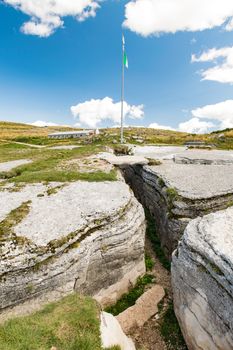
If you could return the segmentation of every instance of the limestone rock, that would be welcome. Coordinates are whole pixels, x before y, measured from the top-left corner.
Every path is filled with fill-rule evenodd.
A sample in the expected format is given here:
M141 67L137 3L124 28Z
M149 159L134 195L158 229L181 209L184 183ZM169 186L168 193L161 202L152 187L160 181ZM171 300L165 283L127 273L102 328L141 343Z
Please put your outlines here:
M217 211L228 207L233 204L233 164L221 165L183 164L178 164L171 160L163 160L161 165L152 166L124 165L121 166L125 179L130 185L136 196L144 206L148 208L156 223L156 231L159 236L166 255L170 258L172 253L177 246L179 240L182 236L185 228L190 220L199 216L203 216L210 212ZM227 158L231 154L225 151ZM198 151L201 157L202 151Z
M28 185L22 190L24 194L16 193L0 192L3 197L12 198L11 205L7 206L8 212L29 198L28 211L25 217L1 237L0 298L0 320L15 314L20 310L20 314L37 309L43 304L58 299L74 290L97 297L98 300L104 304L115 302L120 295L128 290L129 286L136 281L137 277L145 273L144 254L144 245L145 223L143 208L137 201L124 181L91 183L78 181L59 188L50 195L46 194L45 188ZM42 196L36 196L36 187L39 192L44 191ZM11 195L21 198L15 201ZM7 215L6 209L3 215Z
M10 161L2 163L0 163L0 172L7 172L21 165L28 164L32 162L31 160L23 159L20 160Z
M180 324L186 342L190 350L233 350L233 236L233 207L229 209L208 215L191 221L187 227L184 235L172 259L172 280L175 312Z
M178 164L194 164L213 165L226 165L233 164L233 152L231 151L221 151L219 150L205 151L190 150L185 152L178 154L174 156L174 162Z
M130 307L118 315L117 319L121 325L122 329L127 333L135 326L142 327L145 323L147 321L154 315L158 312L158 303L162 300L165 295L164 289L160 285L156 285L150 289L143 294L136 302L136 304Z
M101 316L101 325L100 327L102 344L104 348L108 348L113 346L116 345L120 346L121 350L136 350L136 349L132 340L125 335L119 323L115 317L108 313L102 311Z
M109 162L110 164L120 166L126 164L132 165L135 164L139 164L144 165L148 164L148 160L145 158L141 156L128 155L118 156L115 155L110 153L105 152L105 153L98 154L100 158L105 160Z

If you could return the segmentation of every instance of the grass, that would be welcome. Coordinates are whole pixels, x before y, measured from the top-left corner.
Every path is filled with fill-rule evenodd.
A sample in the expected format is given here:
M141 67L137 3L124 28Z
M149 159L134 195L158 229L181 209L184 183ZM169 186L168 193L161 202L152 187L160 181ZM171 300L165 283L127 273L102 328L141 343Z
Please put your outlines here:
M188 350L183 338L178 322L175 315L172 302L170 302L166 311L162 318L160 325L160 331L163 338L166 343L167 347L168 350Z
M174 203L172 202L178 198L178 193L176 189L172 188L167 188L166 191L166 193L168 197L170 203Z
M145 254L145 259L146 271L152 271L153 268L155 264L152 258L150 257L148 253Z
M8 179L12 182L18 183L23 182L27 183L38 182L48 182L52 181L65 182L81 180L90 181L115 181L117 177L114 169L109 172L100 171L100 170L92 172L79 172L74 168L64 169L60 166L62 162L74 159L77 163L82 159L91 155L103 151L103 146L87 145L71 150L60 150L38 149L32 149L24 146L13 144L0 144L0 157L1 161L6 161L20 159L31 159L33 162L18 167L8 172L0 172L0 178L4 179Z
M13 229L16 225L20 223L28 214L30 209L30 201L22 203L18 208L17 208L11 211L4 220L0 222L0 242L8 238L10 236L12 240ZM26 239L26 238L15 236L13 239L18 241L18 243L24 243Z
M50 350L53 346L59 350L102 350L101 343L99 325L99 309L95 301L88 297L84 297L77 294L73 294L65 298L58 302L49 304L40 311L30 316L13 319L0 326L0 348L6 350ZM118 347L112 347L111 350L118 350Z
M159 160L154 159L146 157L148 158L146 158L148 161L148 165L151 166L157 166L162 164L163 163Z
M170 271L170 263L166 257L163 250L162 250L160 241L157 235L156 230L156 226L155 221L151 215L148 209L146 209L145 212L147 223L146 234L150 240L151 242L155 253L160 262L163 266L165 268L169 271Z
M106 308L105 311L110 313L115 316L127 309L128 307L133 306L138 298L144 293L146 286L152 283L154 283L154 276L152 275L147 274L142 277L139 277L136 284L129 292L125 294L119 299L115 305Z

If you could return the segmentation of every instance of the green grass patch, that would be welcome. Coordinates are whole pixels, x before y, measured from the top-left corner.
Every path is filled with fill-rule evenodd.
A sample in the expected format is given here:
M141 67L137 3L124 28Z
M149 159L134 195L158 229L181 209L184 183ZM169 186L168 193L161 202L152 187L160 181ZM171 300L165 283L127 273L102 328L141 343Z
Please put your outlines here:
M30 201L23 203L17 208L11 211L4 220L0 222L0 242L12 236L13 232L13 228L18 224L28 215L30 208ZM27 239L22 237L16 236L13 238L18 241L19 244L22 240L22 243L26 241Z
M73 294L55 303L49 304L40 311L30 316L18 318L9 321L0 327L0 348L6 350L50 350L52 346L60 350L102 350L101 344L99 326L99 311L96 303L93 299Z
M128 307L133 306L138 298L144 293L146 286L154 282L155 277L152 275L147 274L142 277L138 277L136 284L129 292L125 294L119 299L115 305L106 308L105 311L110 313L114 315L115 316L127 309Z
M60 171L44 169L40 171L25 171L19 176L13 178L10 180L16 183L23 182L31 183L46 182L67 182L78 181L78 180L94 182L111 181L116 181L117 177L116 176L116 171L112 170L111 172L107 173L100 171L89 173L82 173L69 171Z
M23 182L28 183L57 181L60 182L65 182L81 180L88 181L115 181L117 178L117 174L115 168L109 172L106 172L99 170L92 172L79 172L75 169L71 167L70 169L64 169L60 166L63 162L75 159L77 163L84 158L102 151L104 147L95 145L89 145L71 150L52 150L44 148L43 149L21 148L21 145L10 144L5 146L5 144L0 146L0 161L6 161L20 159L32 159L32 163L22 165L8 172L4 172L0 173L0 178L4 179L8 179L12 182L16 182L18 183Z
M162 164L163 163L159 160L151 158L146 158L148 161L148 165L151 166L157 166Z
M145 254L145 259L146 271L151 271L153 268L155 264L153 259L152 259L148 253Z
M166 343L167 347L168 350L188 350L183 338L178 322L175 315L172 302L170 302L168 307L165 313L162 318L160 325L160 331L163 338Z
M161 249L161 244L158 236L156 232L156 224L154 219L151 215L148 209L146 209L145 212L147 223L146 234L148 238L149 238L151 242L156 255L159 260L163 266L165 268L170 271L170 263L166 257L162 248Z
M166 191L170 204L171 203L178 198L178 193L176 189L172 188L167 188Z

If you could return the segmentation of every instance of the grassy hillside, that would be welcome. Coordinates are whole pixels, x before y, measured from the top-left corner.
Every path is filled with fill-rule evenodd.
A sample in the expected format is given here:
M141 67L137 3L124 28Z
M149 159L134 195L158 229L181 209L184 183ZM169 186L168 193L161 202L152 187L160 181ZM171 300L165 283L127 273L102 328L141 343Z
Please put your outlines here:
M203 135L192 134L175 131L163 130L144 128L125 128L124 133L125 140L129 143L140 144L148 144L171 145L182 145L188 141L196 141L196 140L205 142L207 144L214 144L217 148L224 149L233 149L233 129L228 129L216 132L209 134L201 134ZM119 140L119 129L102 129L102 136L106 142L110 142L114 139Z
M174 131L143 128L125 128L124 133L126 142L136 144L150 144L173 145L182 145L187 141L192 141L197 140L202 141L208 144L214 144L217 148L224 149L233 149L233 129L228 129L207 134L199 135ZM71 139L63 140L54 140L48 139L48 134L53 132L62 131L69 131L74 129L63 127L37 127L24 124L5 122L0 122L0 142L6 141L10 141L28 143L37 145L74 144L82 144L84 141ZM108 128L106 129L101 129L99 136L95 138L94 143L105 145L110 145L114 142L120 142L120 128Z
M45 144L54 143L54 141L48 140L48 134L50 133L62 131L70 131L74 129L66 127L38 127L30 125L18 123L15 123L0 121L0 140L11 140L41 145Z
M100 311L96 303L93 299L73 294L55 303L49 304L40 311L30 316L13 319L0 326L0 348L3 350L49 350L54 347L58 350L101 350L100 327L100 322L99 317ZM118 347L113 347L112 349L118 349Z

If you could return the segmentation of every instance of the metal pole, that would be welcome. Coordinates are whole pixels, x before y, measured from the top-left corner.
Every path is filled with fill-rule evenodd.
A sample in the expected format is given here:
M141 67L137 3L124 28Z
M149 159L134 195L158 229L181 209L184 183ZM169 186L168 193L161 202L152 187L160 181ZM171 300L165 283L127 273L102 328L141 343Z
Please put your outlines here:
M122 33L122 78L121 95L121 141L120 141L122 145L124 143L123 128L124 119L123 121L124 112L124 38Z

